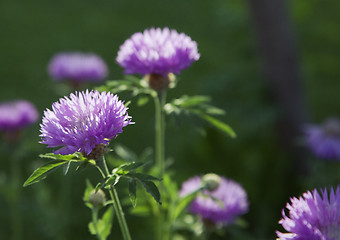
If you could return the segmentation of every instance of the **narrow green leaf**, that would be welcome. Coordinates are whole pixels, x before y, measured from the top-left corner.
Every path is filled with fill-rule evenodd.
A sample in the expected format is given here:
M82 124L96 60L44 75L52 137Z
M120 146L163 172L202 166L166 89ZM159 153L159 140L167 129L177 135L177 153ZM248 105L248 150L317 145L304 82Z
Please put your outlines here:
M70 167L71 161L68 161L67 164L64 165L64 170L63 168L64 172L64 175L67 175L68 172Z
M141 173L129 173L126 175L132 178L135 178L141 181L161 181L162 179L155 177L154 176Z
M86 160L86 159L81 153L75 152L77 153L66 155L56 154L52 153L40 154L39 157L44 158L46 158L56 160L63 160L67 161L74 160Z
M85 205L91 209L92 209L93 206L89 202L90 195L93 189L94 189L91 183L87 178L86 181L86 186L83 197L83 201L85 202Z
M148 181L140 180L141 183L145 189L155 200L155 201L161 205L160 196L160 195L159 191L157 187L152 181Z
M57 168L67 163L67 161L63 160L55 160L50 162L35 170L32 174L25 182L23 185L23 187L25 187L35 183L38 182L43 179L50 173Z
M100 188L103 188L104 184L105 183L98 183L95 188L95 193L97 193Z
M174 100L173 103L174 104L178 106L180 106L184 108L192 107L194 106L198 106L204 103L210 102L211 98L208 96L190 96L190 97L185 95L180 98Z
M197 189L197 190L193 192L182 198L180 198L178 204L177 204L173 214L173 219L175 220L190 203L194 200L197 195L202 189Z
M236 134L230 126L215 118L205 114L197 114L201 117L207 121L218 129L229 135L230 137L235 138L236 136Z
M131 162L133 163L129 163L121 165L118 169L117 172L119 172L119 170L127 171L128 172L136 169L144 165L146 163L140 162Z
M225 113L225 111L224 110L210 105L206 105L205 108L205 113L209 115L224 115Z
M136 180L132 179L129 182L129 195L131 202L134 208L135 206L136 208L136 187L137 183Z

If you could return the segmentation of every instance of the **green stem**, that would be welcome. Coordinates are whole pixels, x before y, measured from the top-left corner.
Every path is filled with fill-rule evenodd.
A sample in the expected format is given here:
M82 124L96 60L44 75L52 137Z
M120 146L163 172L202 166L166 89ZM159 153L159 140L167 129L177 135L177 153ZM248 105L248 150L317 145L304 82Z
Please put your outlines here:
M95 206L92 210L92 220L94 228L96 232L97 239L100 240L101 240L101 237L99 233L98 232L97 224L98 222L98 208L96 207Z
M166 92L158 92L158 93L154 95L155 109L155 149L156 161L156 165L160 173L161 178L164 174L165 170L165 154L164 150L165 142L165 129L164 124L165 126L164 117L164 113L163 109L165 104L166 98Z
M113 202L113 206L115 210L120 227L122 232L123 238L125 240L131 240L130 232L129 231L125 218L123 210L121 206L117 191L116 190L114 186L111 186L109 190L111 198ZM109 171L105 161L104 156L97 160L97 164L104 179L109 175Z
M166 100L166 92L164 91L162 92L158 92L154 95L155 109L155 148L156 166L159 172L160 177L163 177L165 172L165 128L164 111L164 107ZM157 228L156 229L156 239L161 240L164 238L164 214L163 210L160 206L155 219ZM163 184L161 182L160 187L161 192L163 192L164 188Z

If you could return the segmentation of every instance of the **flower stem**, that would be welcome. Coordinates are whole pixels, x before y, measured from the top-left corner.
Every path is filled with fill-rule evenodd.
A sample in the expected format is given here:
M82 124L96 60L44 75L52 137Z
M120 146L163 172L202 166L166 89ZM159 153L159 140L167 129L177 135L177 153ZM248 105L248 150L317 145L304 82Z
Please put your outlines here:
M98 208L96 207L95 206L92 210L92 220L93 226L96 232L97 239L100 240L101 240L101 236L99 235L97 226L98 222Z
M131 240L130 232L129 231L125 218L123 210L121 206L117 191L116 190L114 186L111 186L109 190L110 194L117 217L122 233L123 237L124 240ZM109 172L104 156L103 156L97 160L97 164L100 171L103 176L103 178L106 178L109 174Z
M160 177L163 177L165 172L165 128L164 111L164 107L166 100L166 91L161 91L154 95L155 109L155 148L156 166L159 172ZM156 239L162 240L164 236L164 213L162 207L159 207L156 216ZM160 183L160 191L163 192L164 188L163 183Z
M165 126L164 117L164 113L163 109L165 104L166 98L166 93L164 90L163 92L159 92L154 96L155 106L155 149L156 161L156 165L160 173L161 178L164 174L165 170L165 153L164 149L165 141L165 129L164 124Z

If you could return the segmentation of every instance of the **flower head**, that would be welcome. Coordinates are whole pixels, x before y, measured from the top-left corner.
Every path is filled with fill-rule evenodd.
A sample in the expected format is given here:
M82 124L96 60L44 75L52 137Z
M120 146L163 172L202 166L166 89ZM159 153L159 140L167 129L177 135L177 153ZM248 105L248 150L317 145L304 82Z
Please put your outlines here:
M203 189L201 196L200 194L194 199L189 208L189 211L200 216L203 220L213 222L211 223L218 224L216 223L226 224L233 223L236 218L241 215L248 211L248 205L247 195L245 191L241 186L241 185L232 180L227 179L221 176L220 175L219 186L212 191L208 189ZM183 197L203 187L203 182L201 177L196 176L184 182L180 191L180 196ZM212 179L207 179L210 181Z
M55 55L51 60L48 67L48 71L50 76L57 81L68 80L77 83L92 81L96 82L103 80L107 76L108 72L107 67L105 63L100 57L96 55L91 53L69 52L61 53Z
M28 101L20 100L15 101L0 103L0 131L11 131L20 129L34 123L38 120L39 115L34 105Z
M44 114L41 126L41 143L46 144L51 148L62 147L54 153L64 155L76 152L85 152L86 155L89 155L93 149L102 145L106 145L120 133L122 132L122 128L132 123L123 102L118 99L118 96L108 92L99 93L98 91L77 92L69 97L65 97L60 99L52 105L52 110L47 109Z
M162 29L158 28L156 29L152 28L144 31L143 33L139 32L132 35L131 38L127 39L120 48L116 61L124 68L126 74L138 74L142 75L153 74L159 74L165 76L170 73L179 74L180 71L190 66L193 62L198 60L200 56L197 49L197 43L188 36L183 33L179 33L175 30L170 30L167 28Z
M330 195L329 197L326 189L319 194L315 188L312 192L309 191L303 194L303 196L299 198L291 198L291 204L288 203L286 207L289 211L289 217L287 217L284 210L282 212L283 217L279 222L288 233L282 233L277 231L278 240L336 240L340 239L340 190L338 186L336 193L331 187Z
M315 125L310 125L306 126L305 131L307 145L316 156L326 159L336 159L340 160L340 121L336 119L332 118L333 119L329 119L319 126Z

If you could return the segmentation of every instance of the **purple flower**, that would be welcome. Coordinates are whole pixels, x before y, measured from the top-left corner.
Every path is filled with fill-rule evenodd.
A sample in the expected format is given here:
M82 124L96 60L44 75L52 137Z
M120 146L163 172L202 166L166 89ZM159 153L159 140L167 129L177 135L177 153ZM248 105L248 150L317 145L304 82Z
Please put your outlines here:
M68 53L60 53L55 55L51 60L48 67L48 71L50 76L57 81L68 80L72 82L79 83L91 81L97 82L103 80L107 76L108 72L105 62L97 55L90 53L70 52Z
M15 101L7 102L0 104L0 131L12 131L20 129L34 123L38 120L39 115L34 105L28 101L20 100Z
M247 212L248 210L248 203L246 191L241 186L241 185L232 180L227 179L221 176L218 185L212 184L207 184L208 187L202 190L202 194L199 193L197 197L193 201L189 207L189 211L200 216L205 221L211 222L214 224L219 224L217 223L226 224L233 223L237 217ZM179 194L182 198L204 186L204 181L205 175L203 178L196 176L184 182ZM210 190L209 189L209 185L214 186L217 186Z
M286 216L284 210L282 212L283 217L279 222L288 233L282 233L277 231L278 240L338 240L340 236L340 190L338 186L335 194L333 189L331 188L329 199L326 188L323 192L321 192L321 197L315 188L312 192L307 192L303 194L303 197L297 198L291 198L291 203L286 206L289 211L289 217Z
M319 126L315 125L310 125L306 126L305 130L306 140L307 144L310 149L316 156L326 159L336 159L340 160L340 124L339 120L332 118L334 119L329 119Z
M42 139L41 143L46 144L51 148L62 147L54 153L64 155L76 152L84 152L88 156L95 147L102 144L106 145L120 133L122 132L122 128L132 123L123 102L119 100L117 95L110 93L94 91L89 92L88 90L85 92L77 92L69 97L65 97L60 99L52 105L52 111L48 109L45 111L41 126L41 135Z
M159 74L164 76L170 73L179 74L180 71L190 66L193 62L198 60L200 56L197 49L197 43L188 36L183 33L179 33L175 30L170 30L167 28L162 29L158 28L156 29L152 28L143 32L144 33L139 32L132 35L131 38L127 39L120 48L116 61L124 68L126 74L138 74L142 75L151 74Z

